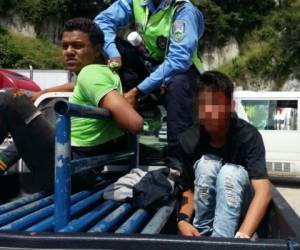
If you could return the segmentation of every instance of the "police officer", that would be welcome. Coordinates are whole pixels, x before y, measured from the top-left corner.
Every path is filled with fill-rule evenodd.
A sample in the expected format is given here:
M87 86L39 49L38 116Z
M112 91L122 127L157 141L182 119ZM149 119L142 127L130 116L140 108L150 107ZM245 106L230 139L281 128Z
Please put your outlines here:
M167 112L168 152L170 156L176 152L179 134L192 124L194 119L193 110L194 89L197 76L198 73L203 71L201 61L198 55L198 41L202 36L204 29L204 22L202 14L189 0L117 0L108 8L95 17L95 21L105 33L105 38L104 51L108 58L108 63L112 65L120 67L120 75L125 84L131 79L126 79L125 72L127 67L134 69L135 73L139 75L144 74L144 78L140 79L137 85L128 91L125 96L130 103L134 105L141 96L147 95L163 86L166 91L166 97L165 101ZM142 36L146 54L136 60L136 55L141 52L133 51L129 52L130 49L128 45L120 45L120 41L116 36L118 28L131 25L132 23L136 31ZM145 70L141 69L141 58L146 59L151 62L152 67L148 68L148 73L145 74Z

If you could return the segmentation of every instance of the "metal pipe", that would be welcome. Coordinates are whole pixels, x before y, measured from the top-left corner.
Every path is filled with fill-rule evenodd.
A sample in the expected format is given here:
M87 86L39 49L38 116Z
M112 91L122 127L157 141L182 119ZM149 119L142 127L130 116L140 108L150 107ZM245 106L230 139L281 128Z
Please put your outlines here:
M108 215L93 227L87 232L109 232L121 222L133 209L133 205L129 203L124 203L114 211Z
M16 200L0 206L0 214L7 213L5 212L11 211L22 206L40 199L45 197L46 195L46 193L44 192L39 192Z
M70 116L98 119L104 120L107 119L112 120L112 115L108 110L90 106L84 106L70 103L64 100L60 100L55 103L54 108L57 114L55 146L55 224L55 231L58 231L67 225L70 219L70 185L72 173L80 172L79 167L87 169L99 166L99 162L103 164L116 160L129 158L131 156L135 156L131 162L131 166L133 167L137 166L138 160L138 146L137 137L133 137L131 140L132 148L135 153L130 152L107 156L99 156L88 159L80 159L71 163L70 126Z
M64 100L60 100L55 103L54 108L54 109L58 114L62 115L66 115L79 117L90 118L105 120L111 120L112 118L111 112L107 110L107 109L95 107L94 106L82 105L74 104Z
M118 202L117 202L113 200L108 200L97 207L91 211L87 213L81 217L76 219L72 221L65 227L58 232L82 232L86 230L92 225L96 223L101 218L106 215L118 206Z
M30 80L33 80L33 66L31 65L29 65L30 73Z
M167 205L160 208L152 218L142 231L141 234L159 234L159 233L164 226L168 220L174 209L175 208L176 200L174 200Z
M128 142L129 146L128 144L129 151L134 152L134 154L132 158L130 159L129 164L129 169L137 168L139 165L139 148L138 137L135 135L129 134L129 138Z
M123 153L119 153L109 154L91 157L72 160L71 164L72 174L74 174L94 168L101 166L103 166L106 164L120 160L129 159L127 158L135 156L135 152L125 152Z
M11 230L16 231L23 230L32 225L53 214L54 210L54 204L51 205L43 208L27 215L6 225L6 226L1 227L0 230ZM73 204L85 198L91 194L93 192L89 191L83 191L76 194L72 195L71 200L71 204Z
M94 194L78 202L71 206L70 215L72 217L76 216L84 211L84 210L93 205L101 200L104 192L104 190L100 190ZM26 231L37 232L41 232L50 231L56 226L55 223L55 216L52 216L34 225L27 229L26 230Z
M115 233L125 233L127 234L132 233L136 233L147 220L150 219L151 215L149 212L144 209L138 209L130 218L115 231Z
M55 149L55 212L55 231L57 231L63 227L69 222L70 216L70 205L71 183L71 171L70 167L71 163L70 132L70 115L65 115L63 116L57 116L56 126Z
M46 206L47 206L53 202L53 197L52 195L48 197L42 199L18 208L12 211L9 211L5 213L0 216L0 226L6 225L7 224L13 221L37 210Z

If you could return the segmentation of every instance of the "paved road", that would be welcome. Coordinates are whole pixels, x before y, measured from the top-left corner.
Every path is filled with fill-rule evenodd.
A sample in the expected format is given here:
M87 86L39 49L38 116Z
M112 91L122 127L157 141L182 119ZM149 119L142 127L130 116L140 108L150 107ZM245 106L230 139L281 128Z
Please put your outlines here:
M298 215L300 218L300 185L282 185L284 184L277 185L275 183L275 187L276 185L278 190L280 192L287 201L289 204L295 211Z

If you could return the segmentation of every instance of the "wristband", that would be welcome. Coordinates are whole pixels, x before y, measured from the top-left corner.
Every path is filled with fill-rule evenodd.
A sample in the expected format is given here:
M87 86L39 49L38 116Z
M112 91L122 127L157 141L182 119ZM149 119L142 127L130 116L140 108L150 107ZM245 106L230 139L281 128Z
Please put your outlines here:
M177 216L177 223L183 220L189 223L190 223L190 218L187 214L183 213L179 213Z
M236 233L234 238L246 239L250 239L251 237L248 235L241 232L238 232Z

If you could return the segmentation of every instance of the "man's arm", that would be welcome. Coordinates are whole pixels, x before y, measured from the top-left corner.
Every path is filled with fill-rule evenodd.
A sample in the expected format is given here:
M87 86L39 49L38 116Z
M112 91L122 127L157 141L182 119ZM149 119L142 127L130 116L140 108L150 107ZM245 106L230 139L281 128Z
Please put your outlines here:
M250 238L256 230L265 214L268 206L271 199L271 190L270 181L269 181L266 167L265 150L263 140L261 135L257 129L253 128L255 130L250 133L248 138L244 144L244 145L248 146L244 149L246 153L245 161L248 169L248 174L251 180L251 184L254 192L254 195L242 224L238 231L242 234L240 237L247 236L243 238Z
M116 90L112 90L104 96L101 100L99 104L99 107L105 108L109 110L112 114L113 118L116 123L120 128L130 132L130 133L137 134L143 131L143 119L133 108L125 99L124 97L119 94Z
M118 28L123 26L127 26L131 22L132 18L132 0L118 0L113 3L110 7L103 11L95 17L94 21L101 29L105 35L105 41L103 49L108 58L112 61L113 58L117 58L120 59L120 54L117 49L115 42L116 34Z
M191 188L182 193L181 202L181 207L179 211L179 213L186 215L191 219L193 215L194 209L194 194ZM185 220L181 220L177 223L177 227L180 234L186 236L199 236L200 234L199 232L192 224Z
M33 95L31 97L32 102L34 102L37 98L43 94L50 92L72 92L74 88L75 85L74 82L68 82L68 83L60 85L59 85L49 88L44 89L38 92L33 93Z
M255 180L255 179L251 181L252 186L254 190L254 196L251 202L245 217L241 226L238 231L239 232L243 235L245 235L251 237L255 232L266 212L269 204L271 200L271 192L270 181L267 179L261 179Z

